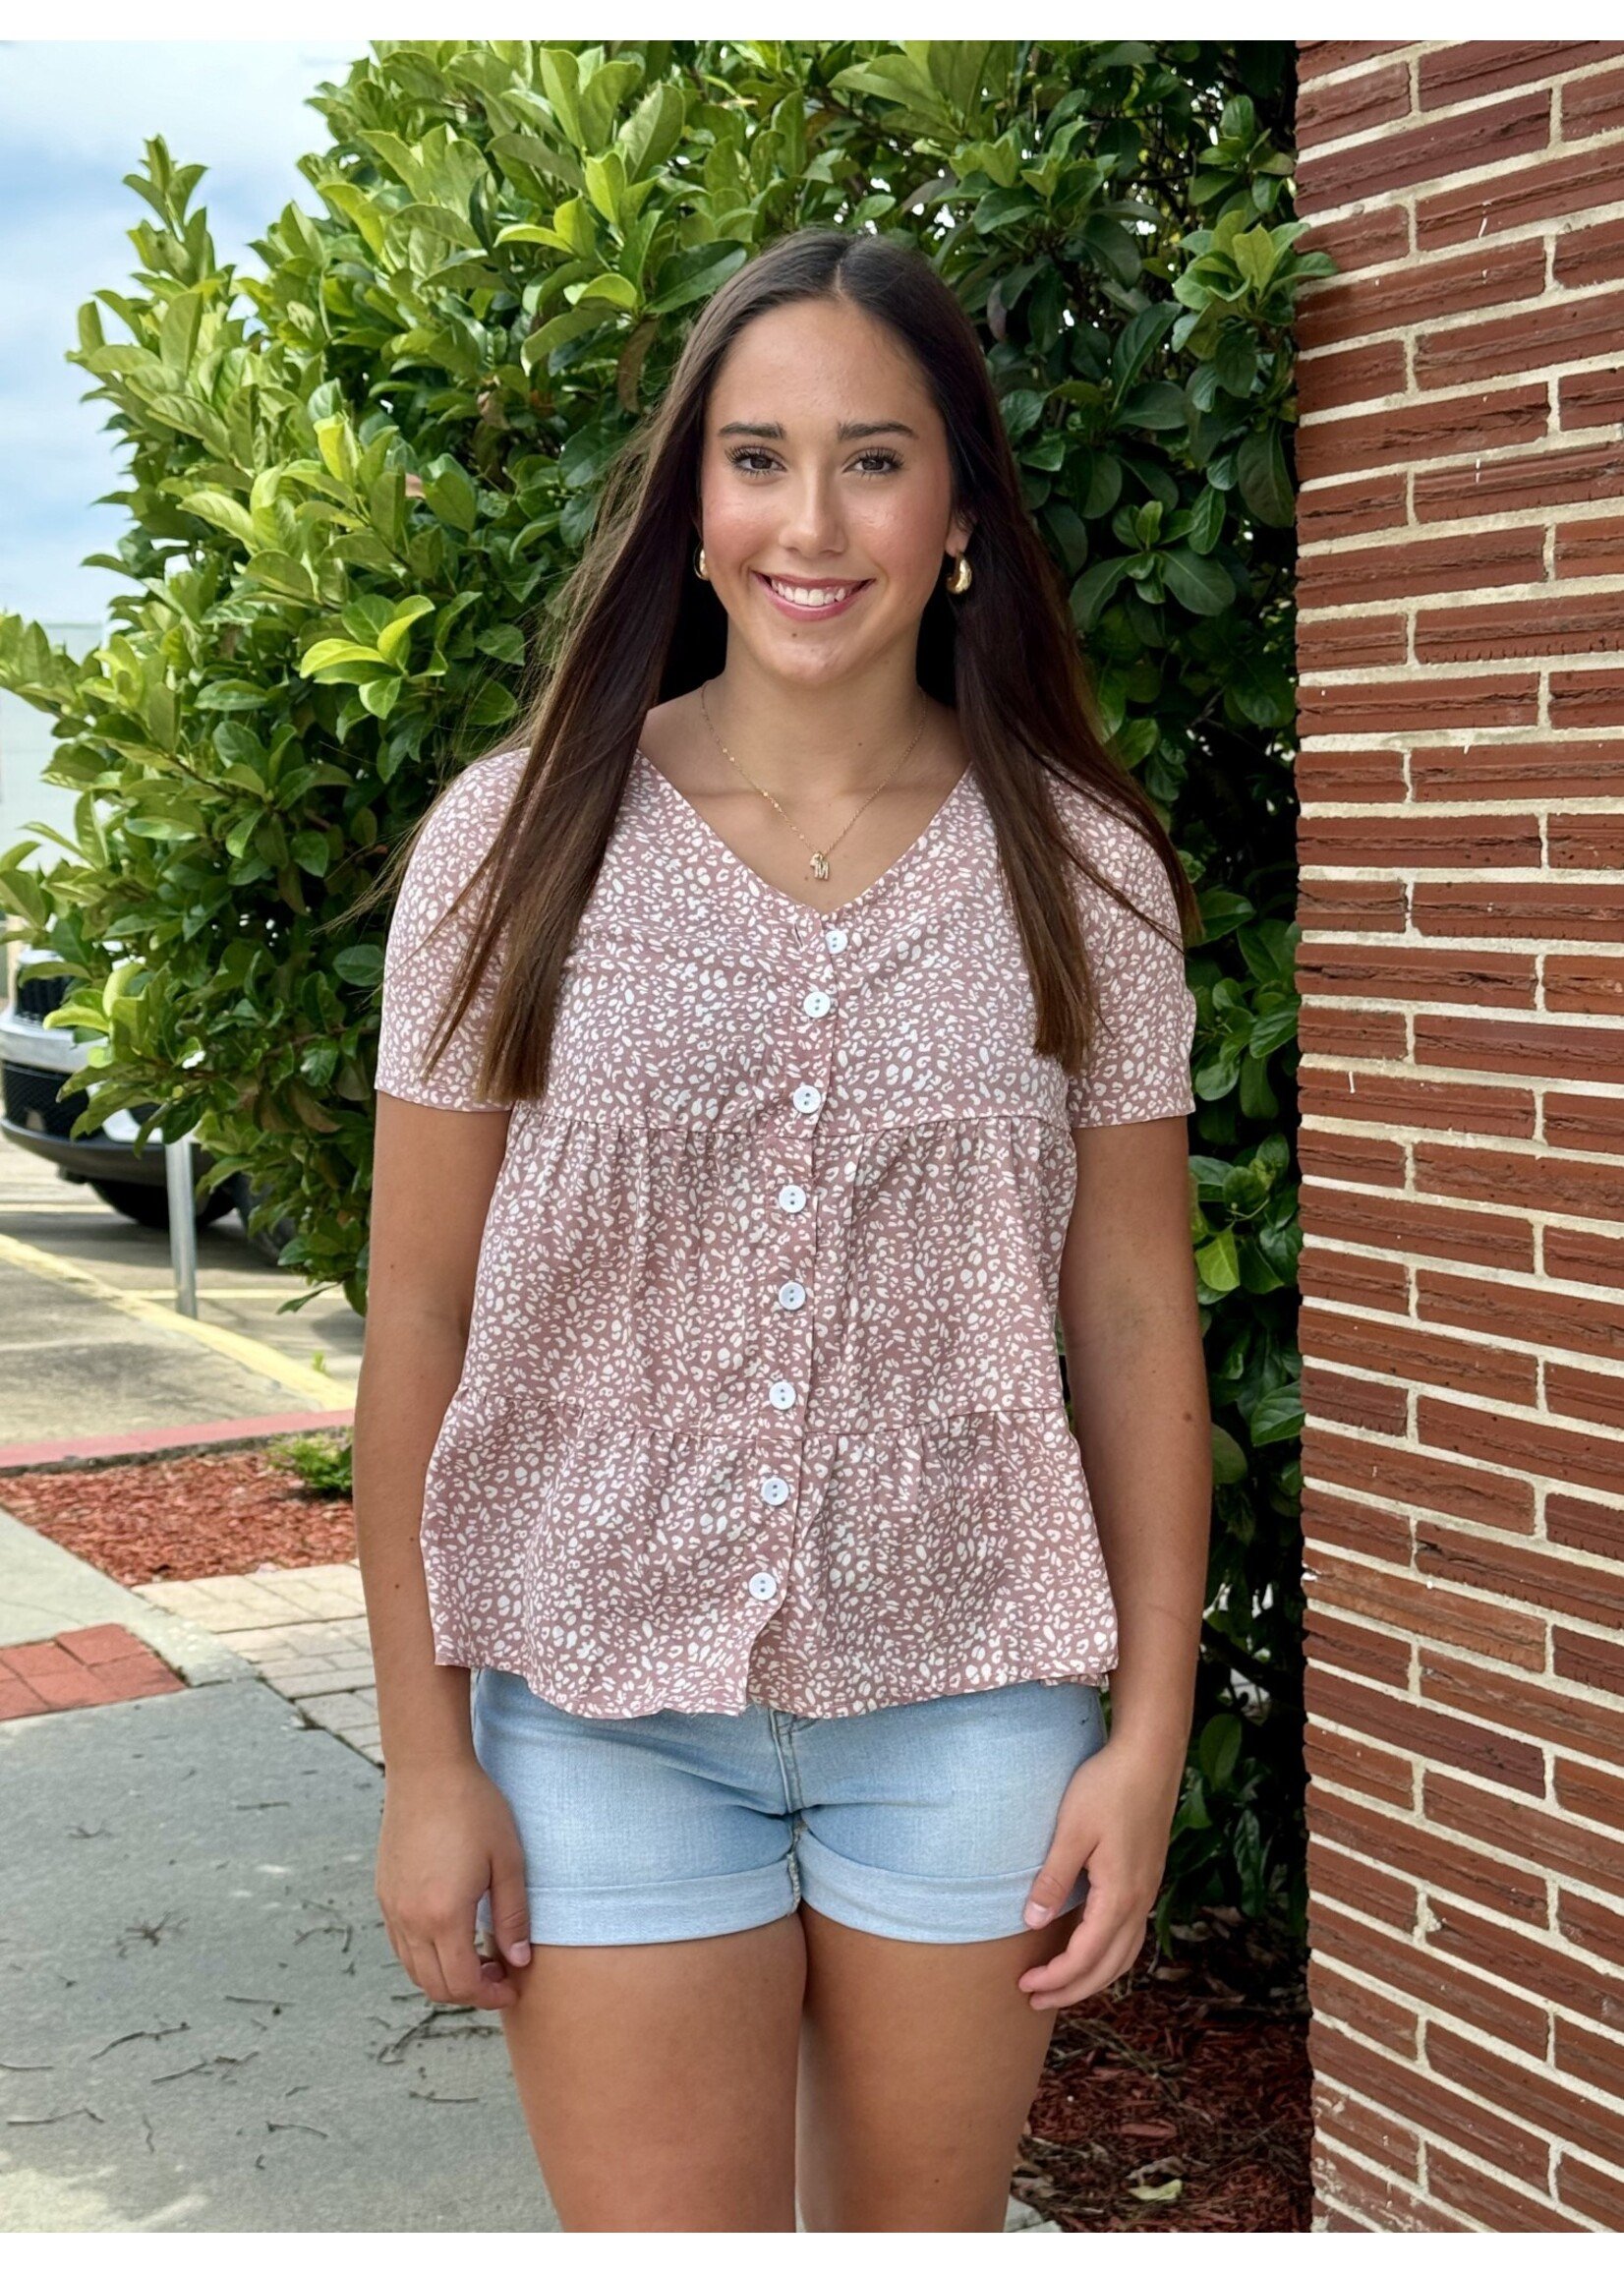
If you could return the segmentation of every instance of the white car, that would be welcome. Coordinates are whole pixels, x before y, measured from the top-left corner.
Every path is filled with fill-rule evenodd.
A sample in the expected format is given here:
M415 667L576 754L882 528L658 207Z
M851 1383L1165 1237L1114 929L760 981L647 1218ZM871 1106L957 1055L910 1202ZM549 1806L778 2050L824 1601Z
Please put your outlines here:
M58 1097L62 1080L88 1061L90 1044L76 1040L70 1028L45 1026L44 1016L63 1002L73 982L69 975L30 974L30 966L56 961L43 950L24 945L14 948L12 996L0 1013L0 1136L53 1164L65 1182L87 1185L108 1204L139 1224L167 1230L169 1218L164 1148L155 1139L138 1154L134 1143L145 1118L124 1107L112 1113L97 1131L77 1137L70 1133L88 1102L85 1090ZM246 1226L256 1194L241 1171L197 1199L196 1221L203 1226L236 1208ZM255 1245L272 1260L294 1228L285 1218L274 1234L250 1235ZM193 1148L200 1179L213 1159L202 1146Z

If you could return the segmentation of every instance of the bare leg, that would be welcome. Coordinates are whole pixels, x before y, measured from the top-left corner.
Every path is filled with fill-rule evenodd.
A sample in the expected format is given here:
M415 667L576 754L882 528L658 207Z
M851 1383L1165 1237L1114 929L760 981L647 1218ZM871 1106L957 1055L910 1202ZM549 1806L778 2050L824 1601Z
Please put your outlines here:
M609 1947L535 1946L516 2005L503 2013L504 2030L522 2107L549 2192L565 2231L793 2231L795 2062L806 1967L801 1912L757 1929L675 1942Z
M1020 1973L1063 1949L1079 1916L1074 1908L1041 1929L974 1944L927 1945L880 1937L844 1926L802 1904L808 1969L799 2084L799 2201L809 2231L1002 2232L1019 2138L1039 2084L1058 2010L1033 2011L1016 1985Z

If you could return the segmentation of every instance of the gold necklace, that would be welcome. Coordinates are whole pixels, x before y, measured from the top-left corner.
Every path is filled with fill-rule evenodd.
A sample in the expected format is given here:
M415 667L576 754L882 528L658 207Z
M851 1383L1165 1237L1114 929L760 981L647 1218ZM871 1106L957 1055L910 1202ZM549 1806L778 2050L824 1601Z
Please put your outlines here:
M774 794L752 780L726 746L714 727L705 698L705 683L698 690L702 713L719 747L749 787L768 800L795 832L810 851L809 873L821 880L827 880L830 874L829 856L867 807L897 774L917 743L928 721L928 706L923 706L920 724L910 741L891 770L825 850L814 847Z

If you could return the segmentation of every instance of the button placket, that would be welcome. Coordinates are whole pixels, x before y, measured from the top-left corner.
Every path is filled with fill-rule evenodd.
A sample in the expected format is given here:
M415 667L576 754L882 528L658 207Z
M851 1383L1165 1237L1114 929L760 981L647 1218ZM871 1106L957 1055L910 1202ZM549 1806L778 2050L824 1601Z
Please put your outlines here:
M810 1375L812 1293L808 1269L815 1214L809 1204L814 1184L815 1134L827 1097L838 1000L834 982L834 958L845 949L849 935L840 925L815 926L827 961L823 973L804 988L799 999L798 1045L791 1063L797 1076L786 1102L785 1176L777 1188L774 1203L782 1235L781 1273L774 1295L774 1311L783 1336L763 1391L772 1416L783 1421L765 1440L780 1436L787 1452L793 1430L794 1459L776 1464L765 1452L758 1488L762 1507L786 1512L783 1533L785 1569L793 1533L793 1505L804 1430L805 1387ZM751 1596L763 1604L777 1601L781 1585L780 1574L762 1565L746 1581Z

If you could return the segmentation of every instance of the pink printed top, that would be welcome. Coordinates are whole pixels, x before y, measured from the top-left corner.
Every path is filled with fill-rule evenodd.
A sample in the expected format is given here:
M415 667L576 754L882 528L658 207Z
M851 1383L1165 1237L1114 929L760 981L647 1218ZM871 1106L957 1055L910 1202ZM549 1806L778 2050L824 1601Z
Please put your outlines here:
M1117 1662L1117 1621L1078 1445L1067 1420L1055 1334L1060 1258L1077 1185L1073 1126L1188 1115L1194 1002L1181 953L1093 886L1079 903L1104 1020L1089 1072L1073 1079L1033 1050L1034 1003L982 792L966 771L921 834L874 885L824 915L760 878L640 750L564 972L546 1094L506 1109L477 1095L478 1043L501 956L432 1076L422 1064L476 897L426 948L424 938L500 828L525 761L518 749L476 760L450 785L414 850L389 926L376 1086L395 1096L450 1110L511 1110L504 1152L483 1234L465 1363L427 1469L421 1535L437 1663L507 1669L548 1702L590 1718L744 1709L753 1700L823 1718L1029 1679L1100 1681ZM1057 786L1058 807L1134 903L1180 932L1167 874L1129 822Z

